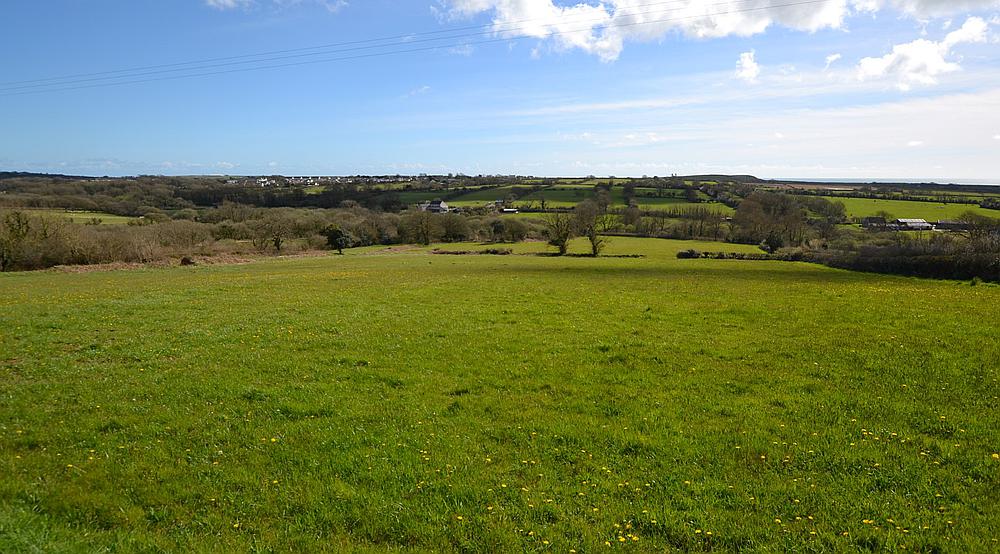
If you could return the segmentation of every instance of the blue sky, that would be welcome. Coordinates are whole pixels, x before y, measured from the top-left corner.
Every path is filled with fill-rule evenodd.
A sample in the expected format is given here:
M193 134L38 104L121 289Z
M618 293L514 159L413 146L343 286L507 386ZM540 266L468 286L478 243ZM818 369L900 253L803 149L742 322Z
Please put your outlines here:
M578 4L548 0L118 0L8 0L0 8L6 31L0 35L0 169L101 175L196 174L512 173L542 175L658 175L718 172L806 178L919 178L1000 180L1000 1L990 0L616 0ZM265 56L165 68L156 66L279 51ZM355 58L249 71L241 70L340 57ZM227 73L184 78L172 77L218 71ZM78 76L125 69L133 73ZM344 45L388 37L407 38Z

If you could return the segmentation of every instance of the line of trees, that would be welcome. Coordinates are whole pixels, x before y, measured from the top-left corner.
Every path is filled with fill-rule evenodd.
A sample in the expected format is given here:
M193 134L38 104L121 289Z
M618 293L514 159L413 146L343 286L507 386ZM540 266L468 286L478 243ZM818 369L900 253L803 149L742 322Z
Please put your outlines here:
M411 211L397 214L374 211L355 205L333 210L276 208L266 209L226 202L220 208L200 211L191 219L160 220L142 219L127 225L82 225L57 216L41 215L30 210L0 210L0 271L39 269L59 265L78 265L121 262L146 262L197 255L284 253L318 249L333 249L341 252L347 248L384 244L478 241L483 242L514 242L546 236L544 225L535 221L493 216L479 217Z

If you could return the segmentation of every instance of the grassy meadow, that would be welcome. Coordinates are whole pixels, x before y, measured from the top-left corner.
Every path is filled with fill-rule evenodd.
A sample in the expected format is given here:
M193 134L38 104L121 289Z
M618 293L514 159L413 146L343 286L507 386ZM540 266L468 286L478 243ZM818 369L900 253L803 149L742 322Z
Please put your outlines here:
M54 271L0 275L0 551L468 551L472 552L863 551L984 552L1000 550L1000 326L1000 287L856 273L799 263L675 259L681 249L753 251L747 246L614 237L603 258L537 256L542 243L515 244L516 256L432 255L427 248L366 248L335 256L275 259L240 265L75 273ZM447 245L448 249L475 250L482 245ZM574 242L571 252L586 252L586 242Z
M900 200L894 200L859 198L827 197L829 200L844 203L848 217L863 217L872 216L881 211L887 212L895 218L918 218L933 222L944 219L956 219L966 212L970 211L994 218L1000 216L1000 212L983 208L977 205L950 203L944 204L940 203Z

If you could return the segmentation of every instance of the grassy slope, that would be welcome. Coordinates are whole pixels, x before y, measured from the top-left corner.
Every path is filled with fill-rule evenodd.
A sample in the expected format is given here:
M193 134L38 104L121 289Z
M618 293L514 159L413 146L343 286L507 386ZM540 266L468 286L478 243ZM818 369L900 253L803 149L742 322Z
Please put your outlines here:
M435 256L370 249L339 257L281 260L236 266L76 274L0 274L0 551L169 548L198 551L267 549L308 551L378 548L592 551L606 542L631 551L734 549L821 551L915 548L978 552L997 549L1000 473L997 399L1000 338L993 320L1000 304L1000 288L851 273L803 264L674 259L682 248L723 249L725 245L615 238L608 253L645 253L647 258L554 258L515 256Z
M446 191L398 191L399 200L405 204L415 204L432 200L445 198L449 192Z
M523 185L512 185L514 186L494 187L485 188L467 193L448 201L449 204L464 206L476 206L483 205L498 200L503 200L510 194L513 189L526 189L531 187Z
M917 218L935 221L942 219L953 219L970 210L980 214L996 218L1000 216L1000 211L994 210L988 210L975 205L957 204L947 204L909 201L835 197L827 199L842 202L845 206L849 217L860 217L871 216L880 211L887 211L895 218Z

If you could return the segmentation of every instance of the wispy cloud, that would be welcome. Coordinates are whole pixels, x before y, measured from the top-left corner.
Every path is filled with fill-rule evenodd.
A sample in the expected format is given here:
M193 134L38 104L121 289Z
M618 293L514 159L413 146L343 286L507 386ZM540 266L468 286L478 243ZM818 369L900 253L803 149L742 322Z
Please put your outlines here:
M410 98L416 96L423 95L428 93L433 89L428 85L424 85L406 93L401 96L402 99Z
M556 117L589 114L609 114L617 112L634 112L640 116L647 116L653 112L701 106L726 105L734 103L765 102L781 99L802 99L816 97L829 97L844 100L882 92L885 85L874 81L859 81L853 68L823 70L817 66L786 74L779 72L762 72L757 76L758 86L739 89L725 86L734 74L726 72L715 72L671 80L677 90L698 90L697 94L685 94L663 95L603 102L556 102L546 105L510 110L502 115L531 117L550 116ZM1000 72L979 72L953 76L948 83L947 90L967 90L1000 85Z
M204 0L207 6L220 10L230 10L257 6L259 2L268 3L277 8L287 8L304 4L310 4L322 6L327 10L332 13L339 11L349 5L348 0L238 0Z
M466 43L461 45L449 48L448 51L449 53L466 57L470 56L474 53L475 49L471 44Z
M238 8L247 7L254 4L254 0L205 0L206 4L210 7L221 10L235 9Z

